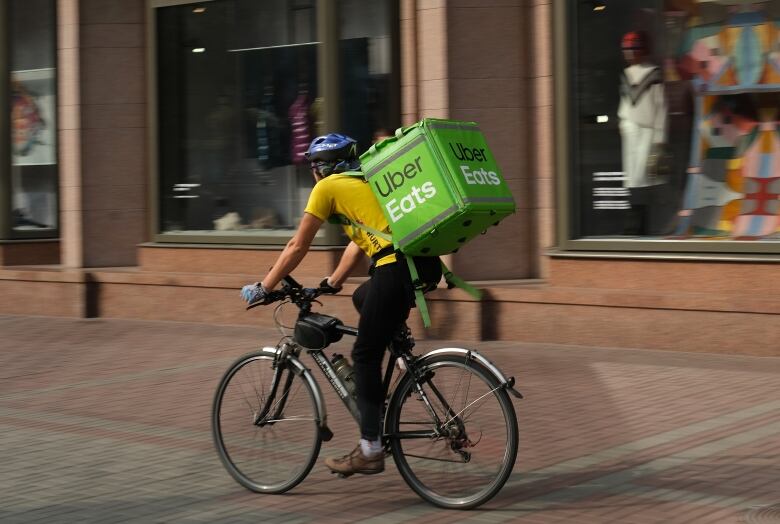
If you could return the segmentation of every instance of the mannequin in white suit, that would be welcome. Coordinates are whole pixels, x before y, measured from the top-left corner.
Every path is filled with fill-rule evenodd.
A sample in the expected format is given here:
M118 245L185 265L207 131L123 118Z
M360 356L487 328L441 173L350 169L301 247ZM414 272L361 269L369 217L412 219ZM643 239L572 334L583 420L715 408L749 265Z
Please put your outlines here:
M628 65L621 74L620 97L618 116L622 147L622 160L624 176L624 186L630 189L632 207L631 220L640 222L629 228L640 235L648 234L648 207L653 205L651 189L643 189L663 183L655 174L655 166L666 138L666 120L667 110L664 92L662 69L649 61L649 45L647 37L643 32L630 32L624 36L621 45L624 57Z
M667 110L661 68L649 62L647 54L648 50L646 37L640 32L631 32L624 36L622 46L624 56L629 65L625 68L621 77L620 101L618 113L622 143L623 170L626 178L625 185L630 188L654 185L658 183L648 171L648 162L652 155L656 154L665 141L665 131Z

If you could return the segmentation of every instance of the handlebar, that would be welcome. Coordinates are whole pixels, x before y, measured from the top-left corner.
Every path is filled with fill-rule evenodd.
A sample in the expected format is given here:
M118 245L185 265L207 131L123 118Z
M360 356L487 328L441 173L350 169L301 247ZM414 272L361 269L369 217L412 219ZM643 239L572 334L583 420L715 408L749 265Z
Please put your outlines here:
M292 277L288 275L281 280L282 286L280 290L273 291L267 295L267 301L249 305L246 309L251 309L260 305L267 305L287 299L288 299L300 309L300 316L307 316L311 311L312 303L314 303L318 297L324 294L333 294L333 287L305 288ZM347 326L340 323L332 327L339 333L355 337L358 335L358 328ZM277 326L281 326L277 320Z
M328 288L318 287L320 288L305 288L292 277L289 275L281 279L282 285L282 289L271 291L267 296L266 301L248 305L246 309L250 309L262 305L266 305L283 300L288 299L303 311L309 311L313 302L320 296L329 292Z

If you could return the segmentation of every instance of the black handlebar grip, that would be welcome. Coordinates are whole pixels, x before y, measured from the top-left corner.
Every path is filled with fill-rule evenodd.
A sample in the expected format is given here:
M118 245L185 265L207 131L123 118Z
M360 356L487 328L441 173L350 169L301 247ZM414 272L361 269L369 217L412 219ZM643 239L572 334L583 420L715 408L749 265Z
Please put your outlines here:
M320 282L319 287L319 291L324 294L335 294L339 293L342 289L342 287L335 287L331 286L328 282L328 276Z
M302 288L301 284L297 282L294 278L289 275L286 276L282 278L282 282L291 288Z

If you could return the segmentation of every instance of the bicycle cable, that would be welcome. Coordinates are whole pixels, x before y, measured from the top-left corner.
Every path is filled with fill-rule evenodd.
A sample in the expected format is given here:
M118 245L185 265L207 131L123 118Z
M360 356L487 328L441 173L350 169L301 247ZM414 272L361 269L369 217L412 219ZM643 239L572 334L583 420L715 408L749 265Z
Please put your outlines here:
M273 315L273 319L275 324L277 328L284 338L289 338L292 336L291 333L287 333L283 330L294 330L294 326L286 326L283 322L279 317L281 311L286 304L293 303L288 299L281 302L275 307Z

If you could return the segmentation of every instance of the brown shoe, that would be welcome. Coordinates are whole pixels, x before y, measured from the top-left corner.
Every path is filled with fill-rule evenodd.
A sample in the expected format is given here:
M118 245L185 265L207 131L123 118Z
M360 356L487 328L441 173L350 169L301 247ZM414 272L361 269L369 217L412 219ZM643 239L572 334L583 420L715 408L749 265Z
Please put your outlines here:
M340 476L347 477L356 473L363 474L377 474L384 471L384 453L380 453L375 457L366 457L362 452L360 444L358 444L356 448L349 454L339 458L327 458L325 461L326 466L334 473L338 473Z

